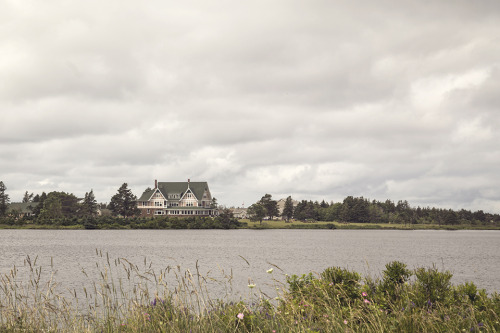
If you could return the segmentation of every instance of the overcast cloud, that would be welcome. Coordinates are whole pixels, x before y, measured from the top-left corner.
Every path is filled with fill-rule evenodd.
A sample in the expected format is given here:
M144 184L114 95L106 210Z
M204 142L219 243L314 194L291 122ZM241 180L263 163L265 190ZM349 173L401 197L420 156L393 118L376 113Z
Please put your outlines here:
M0 174L12 201L20 201L24 192L67 191L81 197L92 188L99 202L107 202L125 181L137 196L158 181L207 181L220 204L246 207L268 192L276 199L290 195L297 199L339 201L349 195L378 199L407 200L413 205L479 210L500 213L500 2L496 0L402 1L297 1L231 1L33 0L5 0L0 2Z

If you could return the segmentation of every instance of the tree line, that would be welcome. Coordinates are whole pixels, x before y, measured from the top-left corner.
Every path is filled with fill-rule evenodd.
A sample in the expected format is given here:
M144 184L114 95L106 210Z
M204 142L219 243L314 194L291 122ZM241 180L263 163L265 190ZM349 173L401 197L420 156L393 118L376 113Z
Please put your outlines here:
M40 224L46 224L53 220L79 218L97 218L99 210L109 209L111 215L119 217L130 217L140 215L140 211L137 207L137 198L128 187L127 183L122 184L115 195L112 196L109 204L98 204L92 189L84 194L84 198L78 198L74 194L60 191L53 191L48 193L34 194L26 191L21 202L24 203L25 211L13 209L9 210L10 198L6 191L6 185L0 180L0 218L6 218L8 217L16 219L22 216L28 211L31 219Z
M294 205L291 195L286 199L282 211L278 211L277 201L273 200L271 194L266 194L257 202L248 208L247 213L251 220L262 222L264 218L272 219L278 216L287 221L293 219L301 221L330 221L368 223L420 224L456 225L460 224L475 225L482 225L491 224L500 225L500 214L486 213L480 210L474 212L463 209L457 211L450 209L445 209L432 207L413 207L405 200L400 200L396 203L388 199L384 201L371 200L361 197L348 196L341 202L332 202L303 200Z
M167 216L155 217L140 217L140 211L137 206L137 198L128 187L127 182L121 185L116 194L112 196L109 204L97 203L93 191L87 192L83 198L79 198L71 193L54 191L48 193L36 194L25 192L22 201L31 212L29 216L20 211L8 210L10 199L4 183L0 180L0 224L20 226L30 223L49 226L62 227L82 226L87 229L215 229L234 229L245 225L238 221L228 209L221 209L217 217L171 217ZM110 214L98 214L99 209L101 211L108 210ZM216 198L212 201L216 204Z
M396 203L388 199L384 201L371 200L361 197L348 196L341 202L334 202L303 200L295 204L291 196L287 197L280 212L277 201L273 199L271 194L265 194L260 200L248 207L247 214L251 220L262 222L263 219L273 219L278 216L287 221L293 219L301 221L329 221L371 223L422 224L457 225L461 224L474 225L500 225L500 214L485 213L481 210L473 212L465 209L455 210L430 207L413 207L405 200L400 200ZM78 219L85 221L91 221L98 217L98 210L109 209L111 216L119 218L123 217L130 218L140 216L140 211L136 205L137 198L128 187L127 183L123 183L112 197L109 204L98 204L92 190L86 193L84 198L78 198L71 193L53 191L48 193L36 194L25 192L22 202L31 206L32 216L22 218L40 224L66 223L70 225L77 224ZM12 224L20 218L22 212L8 211L10 200L4 183L0 180L0 223Z

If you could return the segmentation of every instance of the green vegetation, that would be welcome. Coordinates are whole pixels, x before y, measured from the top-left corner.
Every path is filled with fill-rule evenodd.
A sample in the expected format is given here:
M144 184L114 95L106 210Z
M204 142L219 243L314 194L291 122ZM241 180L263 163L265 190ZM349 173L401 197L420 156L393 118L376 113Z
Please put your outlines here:
M118 190L117 194L112 197L109 205L111 210L115 216L123 216L125 217L136 216L140 214L140 211L137 206L137 198L128 187L127 183L124 183Z
M407 201L400 200L396 204L390 200L380 202L375 200L371 201L365 198L348 196L340 203L315 202L303 200L296 205L293 215L293 219L304 221L333 221L380 224L382 223L412 225L423 224L433 224L449 226L466 225L500 226L500 214L495 214L485 213L481 210L474 212L463 209L459 211L454 211L450 209L442 209L426 207L411 207Z
M271 194L265 194L258 202L253 204L248 208L247 212L249 216L251 221L259 221L262 225L262 220L267 217L272 220L274 217L279 215L279 209L278 211L277 201L273 200Z
M113 216L104 216L89 218L85 217L79 218L62 218L50 220L41 220L31 217L26 217L18 219L12 217L0 218L0 229L255 229L259 230L272 229L321 229L332 230L336 229L405 230L500 230L500 226L494 225L469 225L465 224L457 225L421 224L397 224L381 223L377 224L367 223L346 223L323 221L317 221L311 222L275 220L262 222L245 219L238 220L233 217L231 213L225 210L217 217L188 217L184 218L163 216L159 217L137 217L125 218Z
M8 194L5 193L6 189L6 187L3 182L4 181L0 181L0 218L6 215L7 211L7 207L9 203L9 198Z
M294 208L292 198L288 197L284 203L281 216L285 221L289 222L293 219L304 222L314 222L318 221L329 222L335 222L339 221L350 225L344 228L360 228L361 224L365 224L363 228L372 229L387 228L388 223L393 228L402 229L397 225L411 226L410 229L416 229L418 225L437 225L437 229L461 229L457 226L492 229L500 228L500 215L487 213L480 210L475 212L463 209L456 211L449 209L441 209L426 207L411 207L407 201L400 200L396 204L389 199L384 202L372 201L362 197L357 198L349 195L341 202L336 203L318 202L303 200L297 203ZM247 214L251 222L259 221L261 225L263 220L273 220L273 217L278 215L275 210L278 203L272 199L271 194L267 194L248 208ZM323 228L321 223L317 223L316 228ZM302 228L314 228L309 225ZM271 223L267 223L267 227L271 227ZM267 228L265 225L258 228ZM295 224L290 228L296 228Z
M246 224L235 219L228 210L221 210L219 216L215 217L189 217L183 218L164 216L155 217L151 218L147 217L133 217L125 218L117 216L102 216L94 217L90 216L74 217L61 217L50 219L42 219L33 217L13 218L15 217L0 218L0 228L39 229L141 229L233 229L245 227Z
M263 221L261 225L258 221L252 221L248 219L241 219L240 222L244 224L244 228L255 229L345 229L356 230L360 229L381 230L500 230L500 225L493 224L485 225L474 225L470 224L450 225L426 224L413 224L377 223L351 223L324 221L306 221L306 222L294 220L289 222L282 220Z
M0 228L71 228L104 229L223 229L243 228L264 229L274 228L309 229L439 229L450 230L473 229L487 230L500 229L500 214L485 213L481 210L474 212L463 209L459 211L426 207L411 207L409 203L401 200L395 203L390 200L382 202L349 196L341 202L334 203L306 201L294 202L290 196L286 198L280 214L277 201L273 200L271 194L266 194L257 202L247 208L248 220L236 221L227 209L218 209L222 218L202 217L154 217L145 218L139 217L140 211L137 206L137 198L128 187L127 183L123 183L111 200L109 205L96 203L93 191L87 192L84 198L77 198L73 193L59 192L42 193L41 195L25 192L22 202L9 204L10 200L4 184L0 180ZM211 207L217 207L217 200L213 197ZM286 221L274 220L279 214Z
M232 275L219 279L201 275L197 266L195 272L184 271L178 266L154 272L147 260L139 266L123 258L114 259L97 251L96 271L92 274L83 270L82 279L85 283L81 290L61 291L53 275L56 270L54 266L43 267L27 256L24 266L14 268L7 274L0 275L0 332L7 332L276 332L495 332L500 330L500 294L489 295L471 282L458 285L450 285L451 273L439 271L434 267L409 270L403 262L390 262L380 278L363 277L358 273L338 267L330 267L319 274L281 275L279 267L267 269L269 280L248 283L248 293L236 300L228 294L214 297L209 288L216 285L231 289ZM266 295L258 290L261 284L273 285L277 295Z

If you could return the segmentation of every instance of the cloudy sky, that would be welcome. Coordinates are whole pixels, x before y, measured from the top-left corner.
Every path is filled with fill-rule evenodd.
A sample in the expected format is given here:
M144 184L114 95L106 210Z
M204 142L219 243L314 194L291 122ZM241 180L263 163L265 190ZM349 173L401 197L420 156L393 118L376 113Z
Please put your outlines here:
M137 196L158 181L208 181L213 194L222 205L233 206L249 205L268 192L276 199L290 195L295 199L338 201L349 195L378 199L408 200L410 204L458 209L462 208L500 213L500 2L496 0L390 1L272 0L232 1L34 0L0 0L0 176L12 201L20 201L24 192L63 191L82 196L92 188L99 202L107 202L125 181Z

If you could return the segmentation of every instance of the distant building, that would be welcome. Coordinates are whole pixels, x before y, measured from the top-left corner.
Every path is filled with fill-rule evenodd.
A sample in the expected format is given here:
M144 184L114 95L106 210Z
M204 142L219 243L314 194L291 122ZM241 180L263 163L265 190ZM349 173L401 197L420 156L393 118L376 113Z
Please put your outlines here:
M248 217L247 212L247 208L229 208L229 209L235 218L240 219L247 219Z
M10 215L19 218L34 216L33 210L37 207L39 203L37 202L31 202L23 203L17 202L15 203L10 203L7 208L7 215Z
M280 217L282 215L286 200L286 198L282 198L277 201L277 204ZM300 202L296 200L292 200L293 207L295 208L299 203Z
M211 194L207 182L192 182L189 180L186 182L159 182L155 180L155 185L154 189L147 189L137 201L137 206L140 210L142 216L159 216L163 215L174 216L217 216L217 207L213 206Z

